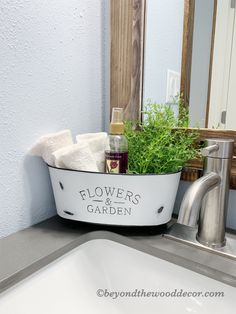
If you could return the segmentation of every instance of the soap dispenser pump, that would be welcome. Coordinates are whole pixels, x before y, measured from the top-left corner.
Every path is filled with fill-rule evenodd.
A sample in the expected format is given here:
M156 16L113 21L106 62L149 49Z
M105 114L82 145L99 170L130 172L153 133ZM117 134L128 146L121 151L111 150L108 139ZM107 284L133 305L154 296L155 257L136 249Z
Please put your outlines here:
M128 142L124 134L123 112L123 108L112 108L112 117L110 125L110 129L105 150L105 167L106 173L126 173L128 168Z

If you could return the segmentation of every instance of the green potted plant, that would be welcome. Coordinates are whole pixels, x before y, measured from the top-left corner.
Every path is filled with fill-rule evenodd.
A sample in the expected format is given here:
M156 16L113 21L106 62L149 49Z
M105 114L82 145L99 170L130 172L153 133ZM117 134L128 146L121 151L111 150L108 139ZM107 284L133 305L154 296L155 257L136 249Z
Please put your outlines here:
M187 129L188 121L187 111L181 105L177 118L170 105L148 104L143 113L143 122L136 122L126 121L125 126L125 134L128 140L129 148L129 167L128 174L106 173L79 171L49 167L52 185L58 214L63 218L100 224L126 226L155 226L164 224L170 221L180 178L180 172L187 160L194 158L199 153L195 143L199 133Z
M176 115L170 104L164 104L148 103L143 112L143 122L126 121L125 128L125 134L128 140L129 148L129 173L144 174L168 174L181 171L187 161L198 156L199 152L197 141L199 134L197 130L189 130L188 127L189 121L187 109L183 105L181 99L179 102L179 113Z

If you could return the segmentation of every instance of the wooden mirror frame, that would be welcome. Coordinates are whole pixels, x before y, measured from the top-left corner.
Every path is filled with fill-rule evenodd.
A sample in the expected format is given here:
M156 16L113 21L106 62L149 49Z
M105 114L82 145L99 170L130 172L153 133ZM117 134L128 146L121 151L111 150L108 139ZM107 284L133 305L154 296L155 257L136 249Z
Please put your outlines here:
M110 111L115 107L124 107L125 119L137 120L141 120L141 115L143 92L143 77L144 57L146 0L110 0L110 36L111 40L110 45ZM187 105L189 104L190 84L192 53L194 14L195 0L185 0L184 7L184 15L181 74L181 85L180 90ZM234 153L236 157L236 131L232 130L217 130L204 128L199 130L201 139L210 138L231 138L235 140ZM193 181L201 176L203 165L201 159L190 161L182 172L182 180ZM208 88L207 109L209 105L212 65L217 4L217 0L215 0L212 33ZM230 187L236 190L236 159L233 158L231 173Z

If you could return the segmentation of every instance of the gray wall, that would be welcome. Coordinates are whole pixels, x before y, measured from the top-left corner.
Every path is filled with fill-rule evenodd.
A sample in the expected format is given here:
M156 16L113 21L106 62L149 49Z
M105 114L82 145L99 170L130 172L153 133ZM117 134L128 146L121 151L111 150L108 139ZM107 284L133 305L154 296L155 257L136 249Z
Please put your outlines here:
M0 238L43 220L55 214L55 207L47 168L40 158L30 157L27 152L37 138L46 133L58 131L65 128L70 128L74 136L80 132L89 132L100 131L104 129L104 109L106 105L107 79L107 54L105 46L108 29L107 0L47 0L38 1L16 0L9 1L1 0L0 5L0 133Z

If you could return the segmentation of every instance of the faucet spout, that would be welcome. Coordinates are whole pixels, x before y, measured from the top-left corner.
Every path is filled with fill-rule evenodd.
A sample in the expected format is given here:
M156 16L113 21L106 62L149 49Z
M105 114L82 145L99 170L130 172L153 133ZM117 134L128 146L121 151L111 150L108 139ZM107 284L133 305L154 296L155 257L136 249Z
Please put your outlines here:
M190 227L195 227L198 221L198 231L196 237L197 241L203 245L208 247L215 248L223 247L226 243L225 234L225 229L227 212L230 178L231 162L233 155L234 141L230 139L207 139L205 142L205 147L202 151L202 155L204 156L204 176L197 180L189 187L184 196L180 209L178 221L178 224L186 225Z
M184 196L179 212L178 223L193 227L196 226L203 198L207 193L220 184L222 178L218 174L214 172L210 172L192 183L191 187L187 191Z

